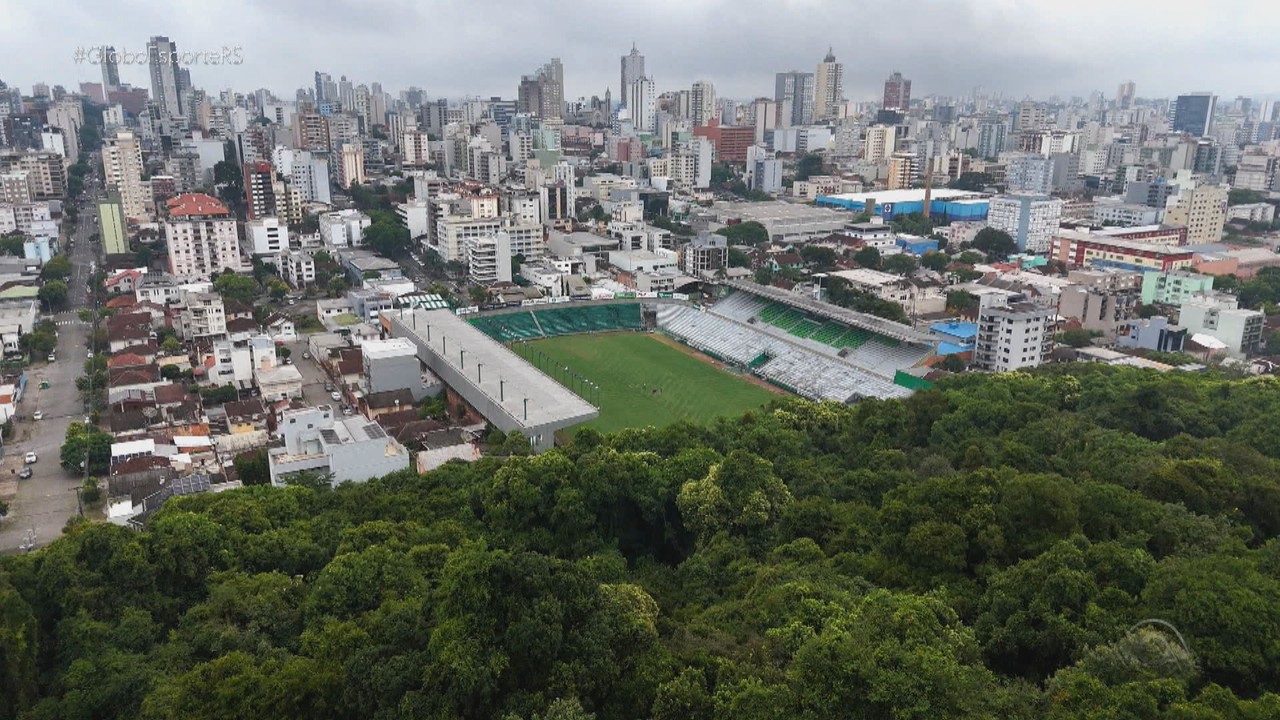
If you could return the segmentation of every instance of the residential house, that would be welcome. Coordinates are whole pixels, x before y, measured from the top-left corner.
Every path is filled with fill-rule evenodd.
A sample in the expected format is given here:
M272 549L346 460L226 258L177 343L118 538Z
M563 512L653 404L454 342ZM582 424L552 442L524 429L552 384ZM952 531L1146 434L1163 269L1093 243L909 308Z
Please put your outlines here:
M365 396L361 402L362 409L366 417L376 421L380 415L399 411L403 409L412 407L414 402L413 395L407 387L401 389L378 392L372 392Z
M274 485L283 485L286 477L302 472L311 472L329 476L334 485L344 482L360 482L408 468L410 460L408 451L377 424L361 416L342 418L336 416L332 408L327 406L290 409L281 413L278 428L284 439L284 446L267 450L271 479Z

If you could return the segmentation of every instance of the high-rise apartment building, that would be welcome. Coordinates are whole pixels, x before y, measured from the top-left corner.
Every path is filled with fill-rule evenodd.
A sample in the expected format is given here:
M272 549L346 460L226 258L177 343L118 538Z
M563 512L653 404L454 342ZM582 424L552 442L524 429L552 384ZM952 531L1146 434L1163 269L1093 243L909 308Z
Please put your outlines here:
M274 216L278 215L277 200L274 190L273 183L275 174L271 162L259 161L245 164L244 171L243 185L246 197L247 218L254 219Z
M1226 211L1228 200L1228 188L1224 186L1200 185L1188 188L1180 187L1176 195L1168 196L1165 214L1165 223L1172 225L1181 225L1187 227L1187 243L1192 245L1216 243L1221 241L1226 218Z
M156 102L164 115L170 117L183 116L182 98L184 87L178 61L176 44L164 36L152 36L147 45L152 95L152 99Z
M1017 303L1007 306L993 306L980 310L978 316L978 333L975 343L974 364L978 369L990 372L1006 372L1042 365L1048 358L1052 344L1052 323L1056 310L1051 307L1041 307L1031 303Z
M651 133L656 132L656 122L657 112L655 84L653 80L642 76L633 81L626 89L623 97L625 106L629 113L634 126L638 132Z
M1127 81L1118 86L1116 97L1116 109L1128 109L1133 107L1136 91L1136 84L1132 81Z
M338 185L347 190L352 184L365 182L367 178L365 172L363 150L359 144L344 143L341 147L338 165Z
M992 198L989 203L988 226L1003 231L1013 237L1020 252L1038 253L1043 254L1049 251L1053 235L1058 229L1064 204L1062 200L1042 195L1022 194L1012 194Z
M1216 96L1209 92L1196 92L1177 97L1172 110L1171 129L1175 132L1188 133L1197 137L1208 136L1212 124L1213 116L1216 106Z
M785 127L807 125L813 121L814 75L794 70L775 74L775 101L778 105L777 127Z
M107 139L102 148L103 175L105 187L119 192L123 209L126 217L132 220L148 220L147 205L148 192L142 180L143 167L140 142L133 132L125 131L118 131L115 136Z
M918 180L920 176L920 157L912 152L895 152L890 157L888 163L888 172L887 185L890 190L911 188Z
M714 86L710 81L700 81L693 82L690 92L690 112L689 116L694 125L704 125L717 117L716 106L716 96Z
M235 220L219 200L206 194L192 193L177 196L168 201L168 219L165 223L165 234L169 259L169 271L176 277L191 280L203 280L228 269L238 273L245 269L241 257Z
M646 76L645 67L645 57L639 53L634 43L630 53L621 57L621 80L619 89L623 105L629 107L628 91L634 82ZM634 112L631 117L635 118Z
M99 48L100 54L99 63L101 68L103 87L103 99L107 100L111 91L117 90L120 86L118 59L115 48L111 46L103 46Z
M900 112L906 112L909 108L911 93L911 81L903 77L900 72L894 71L884 83L882 103L882 109Z
M1049 124L1049 114L1046 106L1032 101L1024 101L1018 105L1015 130L1019 132L1038 130L1047 128Z
M814 77L814 92L813 117L818 122L833 120L839 117L843 100L843 65L837 62L833 53L830 48L822 62L817 65Z
M874 164L882 164L887 162L889 156L893 154L896 144L896 137L895 130L892 126L882 125L876 125L867 128L866 135L863 145L863 158L866 162Z

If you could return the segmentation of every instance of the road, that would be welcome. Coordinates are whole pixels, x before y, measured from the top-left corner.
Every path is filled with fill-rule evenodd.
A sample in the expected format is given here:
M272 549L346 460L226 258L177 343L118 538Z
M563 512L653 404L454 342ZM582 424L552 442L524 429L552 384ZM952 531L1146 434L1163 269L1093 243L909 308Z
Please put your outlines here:
M0 464L0 497L7 495L10 489L6 484L17 482L17 495L11 500L8 515L0 520L0 553L16 553L30 533L34 533L36 546L44 546L59 537L67 520L78 512L77 489L83 480L82 476L64 471L59 464L60 448L69 423L85 419L84 406L75 387L75 379L82 375L90 328L78 320L78 311L86 302L86 283L100 246L89 242L89 237L97 228L96 205L90 202L81 207L72 251L73 277L68 281L70 310L49 317L58 324L58 343L55 363L47 363L39 357L27 370L28 378L25 394L17 409L21 420L15 423L16 437L4 446L4 456ZM27 451L36 451L38 458L31 478L17 481L16 474L23 464L23 457ZM45 415L41 421L30 420L37 408ZM93 197L96 188L87 183L85 197ZM51 383L47 390L40 389L42 379Z

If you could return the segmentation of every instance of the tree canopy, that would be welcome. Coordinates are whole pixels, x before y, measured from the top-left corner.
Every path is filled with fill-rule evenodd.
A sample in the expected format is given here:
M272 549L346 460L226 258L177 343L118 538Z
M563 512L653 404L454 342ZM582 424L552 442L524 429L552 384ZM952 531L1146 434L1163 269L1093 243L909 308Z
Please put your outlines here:
M1004 258L1009 255L1017 252L1017 244L1013 237L1006 232L992 227L987 227L980 230L970 244L973 248L982 252L993 258Z
M320 478L283 488L262 485L170 499L139 532L103 522L79 522L44 550L0 559L0 718L452 718L646 720L769 718L1243 719L1280 717L1280 441L1274 436L1280 381L1079 364L992 376L962 373L903 400L843 404L782 400L739 418L602 434L586 429L558 448L533 457L519 434L493 436L509 456L446 464L423 477L407 469L364 484L330 487ZM262 479L259 458L241 456L234 464L247 478ZM73 422L77 437L102 434Z
M214 282L214 289L226 300L236 301L248 305L253 305L261 289L257 282L251 277L244 275L229 272L218 276Z
M756 221L747 221L731 225L727 225L715 231L716 233L724 236L729 239L730 244L758 246L769 242L770 238L767 229L760 223Z

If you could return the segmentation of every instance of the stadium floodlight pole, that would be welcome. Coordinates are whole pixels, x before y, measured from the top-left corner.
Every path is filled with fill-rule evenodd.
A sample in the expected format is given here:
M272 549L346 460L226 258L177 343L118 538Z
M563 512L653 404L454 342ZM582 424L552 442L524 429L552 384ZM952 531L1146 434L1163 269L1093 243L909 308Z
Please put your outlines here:
M527 422L527 417L528 397L523 398L523 419Z
M503 402L505 399L504 393L505 387L505 380L500 378L500 402Z
M428 342L430 342L431 336L431 325L428 323L426 327L426 338Z
M481 370L483 366L482 362L477 363L477 385L482 384L482 379Z
M465 369L465 349L460 349L460 367Z

